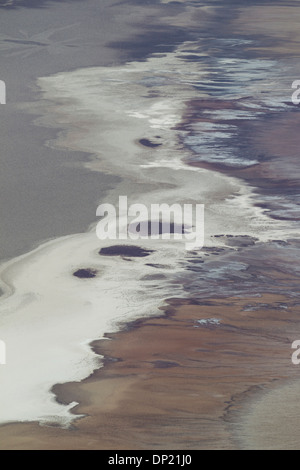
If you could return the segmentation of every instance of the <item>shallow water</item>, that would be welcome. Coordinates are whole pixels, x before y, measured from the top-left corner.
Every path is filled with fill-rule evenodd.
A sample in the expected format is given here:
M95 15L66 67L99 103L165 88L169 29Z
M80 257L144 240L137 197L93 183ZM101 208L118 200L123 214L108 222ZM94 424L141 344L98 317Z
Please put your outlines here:
M0 417L2 421L30 420L67 425L73 418L68 408L55 402L50 390L57 383L83 379L101 364L89 348L88 343L135 317L156 314L166 298L193 298L196 302L211 297L243 296L279 293L293 299L295 309L299 308L299 264L299 176L297 124L299 108L291 106L291 83L300 73L297 61L273 50L269 38L246 30L238 31L239 17L258 5L236 0L230 4L236 8L231 16L221 2L193 2L172 4L155 2L145 5L135 1L135 22L123 4L114 18L114 25L123 24L122 33L109 34L109 27L104 26L99 38L95 17L104 24L110 2L106 2L92 18L96 3L91 1L85 11L80 4L47 5L50 15L62 29L50 27L48 36L33 25L33 19L45 18L41 10L9 10L11 24L5 27L0 42L7 78L13 75L19 60L26 60L24 78L34 87L28 96L20 87L20 81L15 79L16 102L7 105L4 132L2 205L4 225L2 258L23 253L45 238L56 238L34 252L2 265L0 270L4 295L0 305L1 337L7 342L9 363L2 372L1 401L6 404ZM86 233L63 238L58 236L85 231L95 221L97 202L117 204L120 195L127 195L130 203L192 203L205 204L205 247L200 251L186 252L183 241L134 240L134 252L147 248L151 254L146 257L99 256L99 250L118 243L97 240L94 226ZM130 23L145 21L151 13L152 22L145 34ZM89 279L78 279L72 275L83 269L98 273ZM12 145L10 121L20 129ZM71 22L82 13L86 15L79 29ZM22 18L31 32L24 34L17 25ZM15 384L21 373L23 388L16 391ZM67 29L60 13L68 11ZM27 149L21 161L21 149ZM22 350L23 364L18 360Z

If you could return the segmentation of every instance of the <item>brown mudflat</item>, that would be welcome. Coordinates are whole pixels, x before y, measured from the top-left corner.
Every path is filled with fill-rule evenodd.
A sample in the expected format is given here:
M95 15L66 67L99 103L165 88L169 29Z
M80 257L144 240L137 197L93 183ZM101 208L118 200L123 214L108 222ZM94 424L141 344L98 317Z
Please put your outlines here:
M102 248L99 252L100 255L105 256L116 256L137 257L145 257L150 255L152 251L153 250L147 250L137 246L129 245L115 245L111 246Z
M75 400L81 403L74 411L87 416L78 420L72 429L65 430L54 427L41 427L36 423L7 425L0 428L0 449L224 449L244 448L250 426L243 428L240 424L247 414L244 410L245 404L254 403L261 390L265 392L279 385L286 379L295 379L300 372L291 362L291 344L294 339L298 324L299 308L290 300L282 296L266 295L262 297L230 298L223 300L211 299L200 305L187 304L177 298L171 301L166 316L138 321L129 325L126 331L109 336L110 340L95 342L93 346L98 353L105 356L105 366L84 382L56 386L55 391L60 401L67 403ZM297 443L300 447L300 432ZM273 415L276 420L276 408Z

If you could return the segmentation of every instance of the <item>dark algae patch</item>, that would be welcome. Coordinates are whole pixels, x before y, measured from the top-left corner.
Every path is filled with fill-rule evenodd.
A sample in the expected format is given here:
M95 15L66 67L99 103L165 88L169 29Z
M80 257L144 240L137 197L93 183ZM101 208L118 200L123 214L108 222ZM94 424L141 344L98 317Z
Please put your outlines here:
M87 279L94 278L97 276L97 272L95 269L87 268L82 268L73 273L74 276L81 279Z
M140 139L139 142L142 145L146 147L152 148L156 148L161 146L162 144L159 143L155 143L149 140L150 139L142 138L144 139Z
M106 247L102 248L99 252L100 255L105 256L115 256L136 257L145 257L150 255L153 251L154 250L148 250L141 248L137 246L121 245L113 245L115 246Z

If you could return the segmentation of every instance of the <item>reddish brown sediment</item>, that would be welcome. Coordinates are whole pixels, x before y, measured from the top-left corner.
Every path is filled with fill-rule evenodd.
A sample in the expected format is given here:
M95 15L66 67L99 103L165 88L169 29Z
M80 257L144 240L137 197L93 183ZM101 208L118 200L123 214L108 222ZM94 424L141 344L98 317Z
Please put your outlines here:
M232 21L232 27L236 33L252 35L257 35L264 38L264 43L258 46L250 47L249 50L258 51L263 55L270 55L286 57L299 57L300 42L299 39L299 30L300 12L298 2L293 1L288 4L280 4L275 5L271 2L265 5L249 5L250 8L239 8L239 15Z
M175 298L171 300L166 316L138 321L129 325L126 331L111 335L107 339L94 343L94 350L106 357L105 366L84 382L56 386L55 391L59 400L65 403L75 400L81 403L74 411L88 416L77 421L72 430L63 430L56 427L41 427L36 423L7 425L0 428L0 449L208 449L237 449L244 430L239 429L239 440L235 432L235 422L245 400L254 396L258 390L267 390L287 379L298 377L298 368L291 363L291 345L297 331L300 308L292 300L283 296L265 295L261 297L231 298L221 300L211 299L197 306ZM199 320L214 318L220 320L220 324L200 324ZM284 311L280 310L282 303L288 308Z

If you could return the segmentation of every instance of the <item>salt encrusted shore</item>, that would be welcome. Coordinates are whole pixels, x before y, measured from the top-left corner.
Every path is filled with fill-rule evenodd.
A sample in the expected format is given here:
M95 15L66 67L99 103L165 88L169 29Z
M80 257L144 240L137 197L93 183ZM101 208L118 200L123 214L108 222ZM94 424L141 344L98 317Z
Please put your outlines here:
M146 259L98 256L102 245L93 232L53 241L3 267L1 275L7 295L3 300L4 315L15 315L14 328L7 328L8 337L15 338L15 380L20 378L19 352L32 369L26 367L29 379L26 398L21 389L16 392L28 404L15 411L26 421L38 421L51 427L40 427L39 423L7 424L0 428L0 448L53 449L251 448L258 445L259 433L264 437L280 415L270 413L270 402L279 403L286 394L295 398L297 368L291 365L291 344L297 334L299 310L297 256L297 227L265 214L265 207L257 203L256 177L266 186L258 168L242 172L246 177L241 179L238 171L221 173L219 168L204 165L188 166L181 161L190 154L175 138L185 115L182 103L194 102L196 81L205 81L206 68L190 65L188 78L177 70L185 54L195 52L195 43L188 42L163 58L169 69L159 70L160 57L154 57L143 63L134 62L123 67L83 69L42 79L38 82L49 105L47 118L39 123L52 126L60 115L60 123L67 131L49 145L76 149L94 154L85 168L121 175L117 155L123 154L122 175L127 181L108 194L106 202L116 202L118 194L130 187L132 201L139 197L139 202L184 202L188 190L189 201L207 202L206 245L204 252L187 256L180 245L144 242L140 246L151 253ZM280 21L283 9L271 5L252 9L260 11L269 34L280 35L268 20L271 10ZM278 430L273 442L260 440L262 446L298 447L300 440L297 435L293 441ZM284 131L279 134L270 125L267 139L255 140L258 147L277 149L274 139L288 140ZM19 338L15 326L25 315L32 320L31 336ZM40 413L29 406L34 376L38 378ZM249 7L243 7L231 24L244 29ZM157 315L163 299L171 298L163 316ZM151 312L153 318L127 323ZM271 54L286 54L277 44ZM294 422L289 411L285 430ZM96 328L98 338L105 333L105 340L94 342ZM8 387L5 393L8 399L15 399ZM281 145L278 159L285 155ZM153 82L149 93L149 73ZM56 359L52 370L50 356ZM254 35L255 26L247 24ZM125 88L127 101L121 99ZM289 20L296 9L291 7ZM37 354L37 371L33 366ZM294 162L294 152L288 158Z

